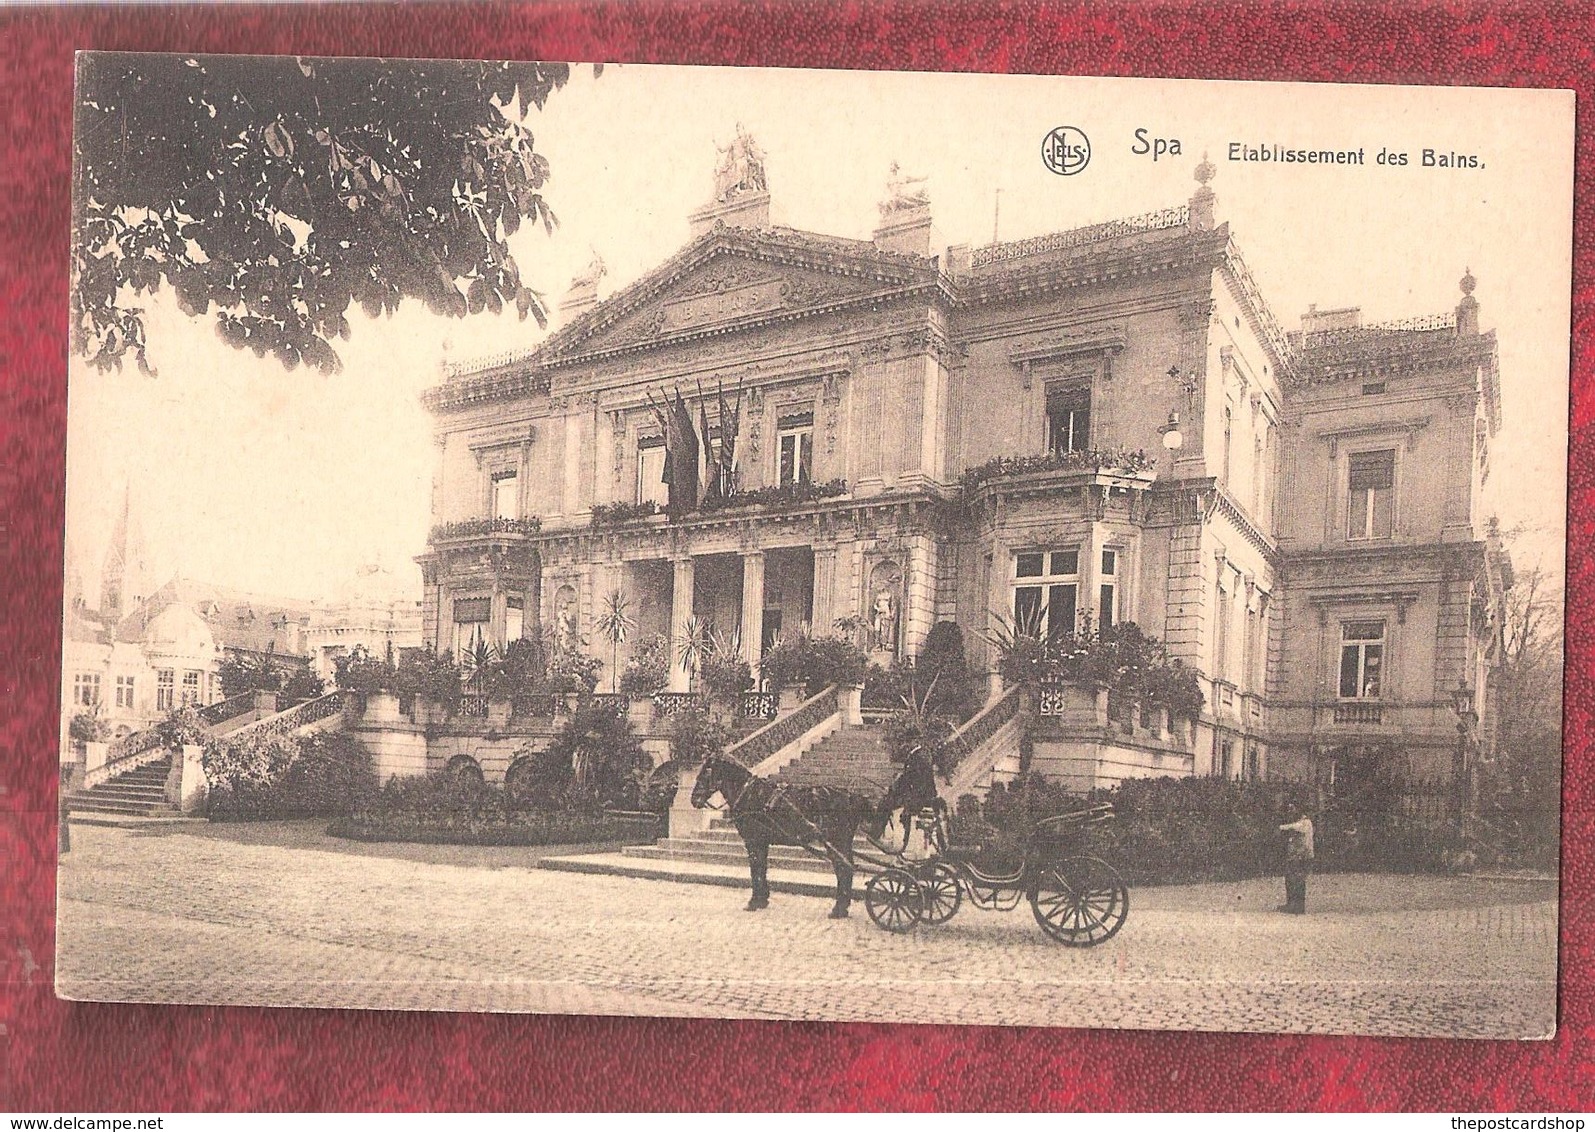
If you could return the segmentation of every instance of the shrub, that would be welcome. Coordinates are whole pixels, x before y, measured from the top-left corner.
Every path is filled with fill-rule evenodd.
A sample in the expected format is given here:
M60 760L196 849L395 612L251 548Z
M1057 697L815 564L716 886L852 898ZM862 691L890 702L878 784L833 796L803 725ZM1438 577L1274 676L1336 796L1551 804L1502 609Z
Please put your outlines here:
M69 724L69 738L76 743L100 742L104 740L108 732L108 727L99 717L97 709L93 711L81 711L74 714Z
M202 760L210 788L208 814L212 820L253 820L348 814L375 790L368 755L356 736L341 731L300 736L261 736L230 742L224 738L207 740Z
M334 680L339 689L366 694L385 692L395 687L396 669L384 659L373 656L363 645L356 645L347 653L334 659Z
M685 710L671 716L668 729L672 762L694 767L699 766L710 756L722 753L733 741L733 731L702 710Z
M961 723L972 717L979 709L984 699L984 691L980 677L970 671L966 657L962 630L955 622L943 621L935 624L928 633L920 654L913 668L913 681L926 701L924 709L933 714L949 717Z
M670 660L668 639L662 634L657 634L635 650L620 678L620 692L635 699L650 697L668 686Z
M700 662L699 675L706 693L713 700L735 709L740 705L740 695L752 688L754 682L751 667L745 659L728 649L711 648Z
M631 808L636 805L639 786L636 771L652 767L628 718L616 715L610 706L589 702L581 705L554 738L545 754L547 770L551 778L567 783L572 805L593 810L605 807Z
M760 674L773 691L790 686L804 686L813 694L828 685L851 686L863 684L869 665L868 657L853 641L840 637L813 637L800 633L797 637L779 639L765 654L760 665Z
M327 832L335 836L370 842L394 841L415 843L526 846L595 844L604 843L643 844L661 835L660 820L649 814L595 814L579 812L547 812L485 809L472 812L454 811L363 811L334 821Z

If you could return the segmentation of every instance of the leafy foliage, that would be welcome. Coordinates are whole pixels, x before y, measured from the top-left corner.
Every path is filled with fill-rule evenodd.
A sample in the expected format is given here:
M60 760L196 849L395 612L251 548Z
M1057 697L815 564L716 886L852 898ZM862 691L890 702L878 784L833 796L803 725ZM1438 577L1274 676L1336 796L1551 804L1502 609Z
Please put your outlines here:
M627 718L618 715L608 706L589 702L581 705L555 736L544 756L543 766L550 778L568 784L571 805L588 809L635 804L637 788L635 772L652 766Z
M1038 628L1044 608L1021 620L1002 618L989 635L999 654L998 669L1009 683L1037 684L1048 679L1109 689L1116 699L1167 706L1176 718L1197 719L1205 702L1197 672L1176 658L1169 658L1162 643L1144 633L1136 624L1128 621L1098 632L1088 625L1079 633L1043 635Z
M651 499L635 503L619 502L610 504L594 503L591 509L591 524L597 528L622 526L640 518L650 517L659 513L659 504Z
M804 686L813 694L828 685L851 686L863 684L869 665L867 654L853 641L844 637L828 636L814 637L804 632L790 637L781 637L766 652L760 664L760 675L773 691L790 686Z
M375 791L369 756L355 735L345 732L325 732L304 736L247 736L239 741L213 737L204 744L203 763L210 789L208 812L212 820L252 820L346 814Z
M612 690L618 690L618 649L637 627L637 621L631 614L631 602L621 590L617 589L612 591L605 597L595 622L595 627L601 639L611 644Z
M196 317L215 312L218 334L231 345L331 373L342 364L331 341L349 336L348 307L357 302L369 317L394 312L405 298L419 299L436 313L460 316L511 304L545 322L541 299L525 286L508 244L523 220L555 223L541 192L550 170L522 116L566 82L570 68L557 64L134 54L98 54L80 63L74 139L73 348L103 370L130 354L147 370L142 312L126 300L171 285L183 310Z
M394 778L347 817L332 822L330 834L359 840L460 844L512 845L639 844L659 835L658 820L648 816L606 814L566 808L528 806L525 792L518 794L509 777L503 787L462 776L439 773L422 777Z
M795 506L845 495L848 489L845 480L838 479L819 483L804 481L790 484L772 485L759 488L733 491L722 495L706 495L699 508L705 512L758 506L777 507Z
M684 766L699 767L709 756L721 754L731 743L734 737L730 728L703 710L685 710L670 716L669 730L671 761Z
M271 645L264 654L231 652L219 663L217 673L224 698L231 698L256 691L279 693L279 706L315 698L325 693L324 684L304 660L293 657L277 657Z
M668 686L670 660L668 639L662 634L657 634L633 651L620 678L620 691L629 697L638 698L650 697Z
M961 487L968 493L994 478L1048 471L1110 471L1134 475L1152 470L1157 462L1143 450L1122 447L1113 449L1097 449L1017 456L998 456L964 472L961 478Z
M103 742L110 730L104 721L100 719L98 708L90 711L80 711L74 714L68 724L69 737L74 743Z

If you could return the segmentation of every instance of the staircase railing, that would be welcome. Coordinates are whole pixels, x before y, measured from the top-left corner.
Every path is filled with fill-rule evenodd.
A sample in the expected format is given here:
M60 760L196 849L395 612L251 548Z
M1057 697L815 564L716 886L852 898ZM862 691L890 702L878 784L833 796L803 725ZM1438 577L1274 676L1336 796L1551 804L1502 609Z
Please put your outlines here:
M246 725L227 736L229 740L287 734L343 711L349 695L346 690L337 690L284 711Z
M796 710L761 727L727 749L725 755L749 768L753 768L795 741L826 720L840 711L838 686L831 685L799 706Z
M197 713L202 723L214 727L255 709L256 694L253 690L198 709Z
M946 779L953 784L961 783L971 768L968 760L994 737L1001 729L1018 715L1024 704L1025 691L1022 685L1017 685L989 704L954 732L947 741L946 748L954 759L947 769Z
M108 750L106 762L84 774L83 789L90 789L123 774L158 761L167 756L172 739L172 732L166 723L162 722L133 733L113 743Z

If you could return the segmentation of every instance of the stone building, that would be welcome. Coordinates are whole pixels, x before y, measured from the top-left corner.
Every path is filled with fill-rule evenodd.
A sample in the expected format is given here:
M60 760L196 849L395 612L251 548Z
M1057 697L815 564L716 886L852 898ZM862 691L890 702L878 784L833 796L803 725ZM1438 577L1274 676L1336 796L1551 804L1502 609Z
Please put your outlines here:
M1478 515L1478 488L1500 412L1493 335L1480 333L1470 278L1457 316L1388 329L1355 327L1355 312L1311 313L1297 336L1277 324L1216 211L1208 162L1188 203L1158 212L974 249L939 242L924 186L894 171L873 240L859 241L774 226L758 148L743 136L723 155L712 201L692 215L692 240L657 270L600 302L601 262L573 283L563 326L532 351L450 368L423 400L435 417L434 526L423 564L425 640L456 651L479 636L502 644L541 625L590 639L603 596L623 591L647 635L681 635L689 617L737 639L752 664L779 633L845 625L882 661L916 655L934 623L956 621L975 657L998 618L1038 617L1049 631L1134 621L1201 673L1208 704L1194 728L1146 718L1112 722L1064 697L1042 697L1033 763L1084 787L1139 774L1304 775L1326 749L1367 735L1433 738L1444 730L1448 686L1484 687L1503 575ZM680 449L684 419L708 450ZM1361 667L1349 683L1339 675L1354 651Z

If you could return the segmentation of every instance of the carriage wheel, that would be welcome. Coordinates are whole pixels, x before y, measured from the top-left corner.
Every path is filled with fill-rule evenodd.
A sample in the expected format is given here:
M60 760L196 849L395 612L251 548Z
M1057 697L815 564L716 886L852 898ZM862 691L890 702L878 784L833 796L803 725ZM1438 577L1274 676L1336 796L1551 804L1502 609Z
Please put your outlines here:
M958 873L950 865L938 861L916 871L923 898L922 922L928 925L938 925L949 921L961 907L962 891Z
M872 878L866 887L866 905L871 918L882 929L897 933L909 931L920 921L924 906L924 898L920 885L911 874L904 870L894 868L886 870Z
M1127 888L1116 871L1104 862L1094 858L1076 856L1043 868L1030 900L1037 923L1051 938L1068 946L1087 947L1105 942L1121 929L1128 915L1129 897Z

